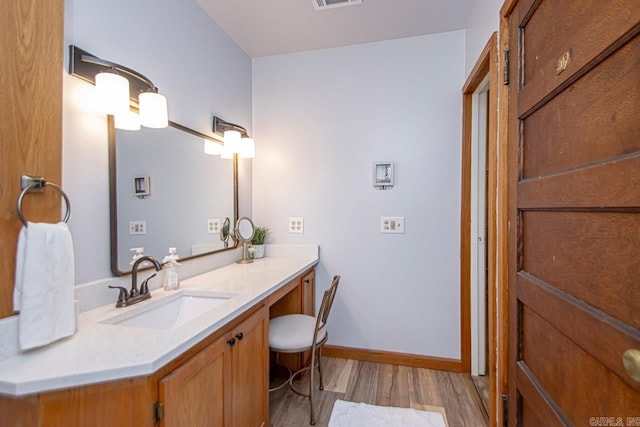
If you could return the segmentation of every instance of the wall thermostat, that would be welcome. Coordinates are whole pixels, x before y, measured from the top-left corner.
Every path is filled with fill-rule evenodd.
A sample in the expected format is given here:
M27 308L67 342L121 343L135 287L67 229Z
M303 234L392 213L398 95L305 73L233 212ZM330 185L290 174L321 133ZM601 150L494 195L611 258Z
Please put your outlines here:
M375 162L373 166L373 184L374 188L382 190L390 189L394 186L393 169L393 162Z

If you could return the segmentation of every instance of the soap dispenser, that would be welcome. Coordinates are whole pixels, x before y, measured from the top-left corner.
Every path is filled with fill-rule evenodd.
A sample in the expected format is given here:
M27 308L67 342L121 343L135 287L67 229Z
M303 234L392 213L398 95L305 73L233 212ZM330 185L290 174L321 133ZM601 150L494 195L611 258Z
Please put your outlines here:
M172 246L169 250L169 254L165 256L162 262L164 274L163 275L163 287L165 291L176 290L179 288L179 269L180 265L177 261L179 257L176 252L176 248Z

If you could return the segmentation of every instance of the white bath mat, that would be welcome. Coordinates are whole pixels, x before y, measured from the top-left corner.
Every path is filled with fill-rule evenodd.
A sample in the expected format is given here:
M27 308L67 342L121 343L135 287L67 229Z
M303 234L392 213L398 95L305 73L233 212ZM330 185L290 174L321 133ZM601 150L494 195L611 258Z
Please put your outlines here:
M361 403L356 403L337 400L334 405L329 422L329 427L360 427L364 426L371 427L446 427L445 419L441 413L418 410L407 408L388 407L378 406Z

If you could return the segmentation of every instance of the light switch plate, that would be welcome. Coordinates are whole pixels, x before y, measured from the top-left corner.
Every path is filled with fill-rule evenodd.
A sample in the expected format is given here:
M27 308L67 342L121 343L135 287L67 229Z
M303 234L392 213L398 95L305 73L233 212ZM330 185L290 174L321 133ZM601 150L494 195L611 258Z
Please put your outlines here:
M399 234L405 234L405 224L404 217L380 217L380 233Z
M129 224L129 235L141 235L146 234L146 221L130 221Z
M289 233L294 233L303 234L304 232L304 219L302 218L289 218L289 225L288 227Z

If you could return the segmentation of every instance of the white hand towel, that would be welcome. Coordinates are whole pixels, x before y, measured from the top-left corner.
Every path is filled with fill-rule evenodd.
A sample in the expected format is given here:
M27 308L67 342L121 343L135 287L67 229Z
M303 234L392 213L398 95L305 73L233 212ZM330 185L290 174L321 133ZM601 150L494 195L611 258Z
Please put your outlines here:
M28 227L23 227L19 235L16 260L16 279L14 293L14 310L19 311L19 337L20 349L25 350L43 346L75 333L74 282L74 260L72 238L66 223L61 222L56 224L42 223L28 223Z

